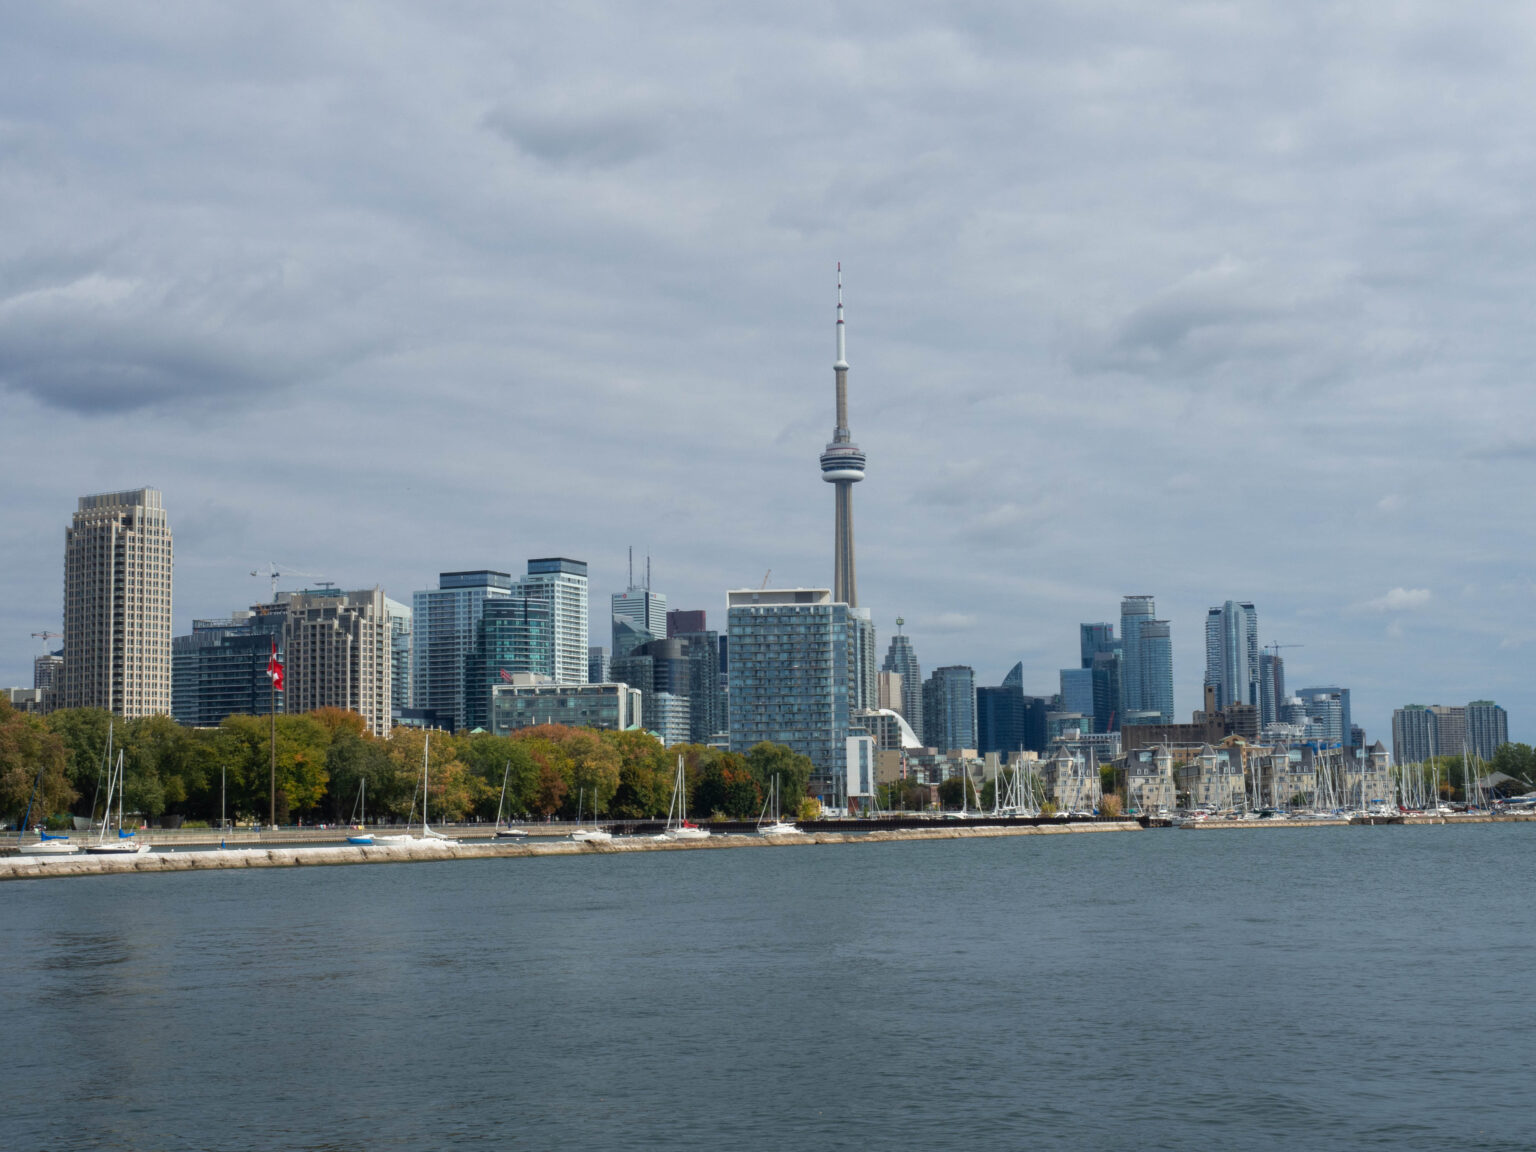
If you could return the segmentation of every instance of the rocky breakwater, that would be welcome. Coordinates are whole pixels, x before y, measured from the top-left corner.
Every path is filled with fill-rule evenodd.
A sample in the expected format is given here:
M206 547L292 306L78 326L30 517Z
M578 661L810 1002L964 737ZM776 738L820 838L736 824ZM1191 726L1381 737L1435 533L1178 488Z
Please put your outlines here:
M529 843L421 840L400 844L220 849L153 853L132 856L74 855L54 857L11 856L0 860L0 880L249 868L304 867L601 854L620 855L633 852L891 843L918 840L974 839L1034 835L1061 835L1142 830L1135 821L1026 826L944 827L856 832L824 832L785 836L719 835L702 840L676 841L645 836L619 837L605 843L561 841Z

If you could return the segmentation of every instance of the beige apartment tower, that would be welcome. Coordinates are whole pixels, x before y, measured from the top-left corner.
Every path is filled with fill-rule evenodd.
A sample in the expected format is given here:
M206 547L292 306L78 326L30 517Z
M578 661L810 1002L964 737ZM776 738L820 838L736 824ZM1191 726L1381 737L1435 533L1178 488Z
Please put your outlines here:
M387 735L392 725L392 624L382 589L353 590L325 589L280 594L286 617L283 635L285 661L284 710L291 715L328 706L361 714L369 731L378 736Z
M102 707L124 718L171 713L172 539L159 490L144 488L81 497L71 525L66 530L63 628L64 632L63 707Z

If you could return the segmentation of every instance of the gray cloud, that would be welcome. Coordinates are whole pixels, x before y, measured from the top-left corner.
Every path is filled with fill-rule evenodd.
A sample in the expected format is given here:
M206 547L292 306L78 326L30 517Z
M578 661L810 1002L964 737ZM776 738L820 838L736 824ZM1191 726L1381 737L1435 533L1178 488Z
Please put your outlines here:
M923 662L1003 670L1022 656L1036 690L1074 661L1078 620L1113 618L1120 593L1152 591L1174 626L1180 712L1197 704L1204 608L1232 596L1256 600L1264 639L1290 642L1293 675L1355 685L1355 710L1381 735L1391 707L1412 698L1490 695L1507 702L1517 735L1536 734L1536 691L1500 633L1533 634L1531 598L1505 578L1529 566L1532 524L1524 517L1536 234L1526 225L1536 172L1536 41L1524 9L1244 7L1242 20L1209 5L784 5L769 13L684 4L655 9L372 5L367 16L308 4L183 19L133 2L17 9L0 44L0 457L13 511L0 522L5 635L25 637L57 618L61 530L81 492L158 482L178 524L177 626L239 606L266 558L407 596L444 570L561 552L589 559L597 598L620 584L625 546L649 549L671 602L721 611L723 589L773 579L821 586L830 576L831 493L815 464L832 423L832 264L846 264L853 431L871 460L856 500L862 596L884 632L904 613ZM1435 599L1395 636L1363 606L1386 591L1472 587L1477 595ZM0 643L0 679L26 681L29 651Z

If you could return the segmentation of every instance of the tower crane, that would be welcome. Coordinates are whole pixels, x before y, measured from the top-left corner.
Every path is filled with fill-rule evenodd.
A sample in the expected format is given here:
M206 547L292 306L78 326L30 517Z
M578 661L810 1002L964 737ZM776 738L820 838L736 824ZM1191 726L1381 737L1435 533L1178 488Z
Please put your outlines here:
M64 634L46 631L35 632L31 634L32 637L42 640L45 651L47 647L47 641L52 638L62 638Z
M286 565L281 567L275 562L268 562L267 569L260 569L251 571L249 576L269 578L271 583L271 598L275 601L279 580L283 575L296 576L306 576L320 579L321 574L299 570Z

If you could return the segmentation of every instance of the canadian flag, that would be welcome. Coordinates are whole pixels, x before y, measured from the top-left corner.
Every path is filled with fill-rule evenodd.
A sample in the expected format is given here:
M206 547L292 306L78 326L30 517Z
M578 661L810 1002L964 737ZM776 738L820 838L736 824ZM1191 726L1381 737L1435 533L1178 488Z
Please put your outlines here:
M504 669L499 670L499 675L502 681L510 683L513 682L513 677L509 672Z
M271 654L267 668L267 673L272 680L274 690L283 690L284 668L278 657L275 637L272 641Z

